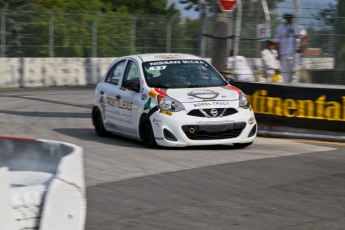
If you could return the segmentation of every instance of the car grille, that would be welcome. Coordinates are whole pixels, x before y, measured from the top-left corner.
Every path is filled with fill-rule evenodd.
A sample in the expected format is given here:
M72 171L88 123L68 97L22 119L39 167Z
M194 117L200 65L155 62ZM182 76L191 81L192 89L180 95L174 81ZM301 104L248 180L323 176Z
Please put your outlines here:
M197 109L191 110L191 111L187 113L187 115L199 117L215 117L215 118L219 117L223 117L228 116L234 114L238 112L236 109L232 108L216 108L217 112L217 115L215 116L212 115L211 112L212 109Z
M194 140L208 140L225 139L229 139L238 137L246 126L246 122L238 122L236 123L227 124L211 125L186 125L182 126L182 129L185 134L189 139Z

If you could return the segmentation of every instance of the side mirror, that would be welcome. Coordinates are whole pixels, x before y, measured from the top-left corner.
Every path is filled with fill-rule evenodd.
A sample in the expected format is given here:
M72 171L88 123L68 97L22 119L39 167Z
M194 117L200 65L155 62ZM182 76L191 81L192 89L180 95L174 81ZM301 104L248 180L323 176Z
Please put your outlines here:
M226 80L229 84L233 84L234 83L234 79L232 78L226 78Z

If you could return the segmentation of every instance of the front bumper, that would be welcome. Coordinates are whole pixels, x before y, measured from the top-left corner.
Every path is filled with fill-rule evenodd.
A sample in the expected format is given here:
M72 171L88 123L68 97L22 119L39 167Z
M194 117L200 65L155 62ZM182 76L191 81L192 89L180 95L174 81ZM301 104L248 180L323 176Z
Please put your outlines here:
M188 108L184 111L173 113L165 113L159 110L157 111L150 117L157 144L162 146L175 147L193 146L212 145L227 145L235 143L247 143L251 142L255 139L257 131L257 125L255 120L253 111L249 109L243 109L239 108L237 113L225 117L217 118L198 117L187 115Z

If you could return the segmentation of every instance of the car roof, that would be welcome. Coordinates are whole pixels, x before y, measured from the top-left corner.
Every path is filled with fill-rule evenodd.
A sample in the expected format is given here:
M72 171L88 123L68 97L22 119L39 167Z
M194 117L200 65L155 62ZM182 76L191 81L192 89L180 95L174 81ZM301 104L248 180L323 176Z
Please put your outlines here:
M141 54L133 55L131 56L136 56L140 58L143 62L152 61L162 61L172 59L176 60L177 59L182 59L180 60L186 59L203 60L203 59L195 55L190 54L178 53L154 53L150 54Z

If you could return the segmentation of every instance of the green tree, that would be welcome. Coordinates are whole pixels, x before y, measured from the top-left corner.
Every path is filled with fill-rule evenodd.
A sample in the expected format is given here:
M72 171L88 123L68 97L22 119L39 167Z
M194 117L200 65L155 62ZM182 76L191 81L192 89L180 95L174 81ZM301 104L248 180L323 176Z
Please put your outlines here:
M107 6L111 6L111 10L114 12L122 13L139 14L148 14L169 15L173 15L177 13L179 11L174 7L175 6L166 8L167 4L167 0L134 0L136 1L130 0L100 0L101 2L106 4Z
M25 39L22 34L24 34L28 31L27 29L29 24L28 24L30 16L20 13L27 10L29 6L34 0L0 0L0 9L7 11L5 15L6 21L6 41L5 46L6 44L6 50L4 54L0 54L3 56L12 57L20 57L25 55Z
M167 42L168 25L172 26L171 52L185 51L194 53L198 43L197 28L198 20L181 20L180 15L174 4L167 6L167 0L88 0L86 5L85 1L73 0L37 0L23 1L19 5L20 0L13 0L13 9L23 20L18 20L12 25L23 28L16 35L17 41L13 34L9 34L7 40L13 42L18 41L20 47L12 45L12 51L11 56L42 57L48 57L51 51L49 45L53 37L54 51L54 57L90 57L93 53L94 40L93 33L97 27L97 56L106 57L114 57L132 54L134 42L135 53L165 52L167 48ZM49 32L53 27L54 37L49 36ZM26 9L21 8L25 3Z
M55 56L77 56L86 57L92 55L92 29L96 20L97 24L97 38L98 56L118 56L130 54L133 23L136 29L136 47L150 47L149 51L158 51L158 47L162 45L165 38L164 21L156 17L148 16L148 14L159 14L160 18L179 13L173 6L166 8L166 0L138 0L134 1L130 0L125 1L111 0L89 0L87 5L84 1L70 0L37 0L31 5L35 10L49 12L55 6L55 11L53 16L54 20L54 44L56 47L54 50ZM49 21L46 16L38 15L33 17L35 29L43 28L47 29ZM45 36L46 42L46 48L41 50L40 53L43 57L48 55L47 40ZM36 44L42 44L42 38L36 38Z
M329 3L327 8L320 11L316 14L313 14L313 17L318 21L327 26L331 26L335 25L336 21L337 8L337 4L333 3Z

